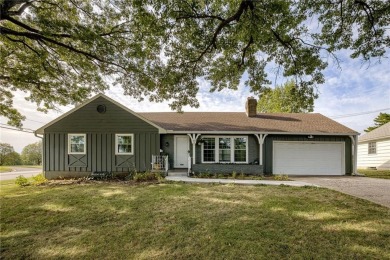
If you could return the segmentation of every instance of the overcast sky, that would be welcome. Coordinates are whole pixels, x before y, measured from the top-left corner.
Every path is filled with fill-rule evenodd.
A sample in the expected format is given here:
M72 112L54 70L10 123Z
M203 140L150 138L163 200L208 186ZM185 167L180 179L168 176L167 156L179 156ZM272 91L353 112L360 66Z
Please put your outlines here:
M332 64L325 72L326 83L318 87L319 97L315 102L314 112L323 114L361 133L369 126L373 125L373 119L379 114L379 110L390 113L390 64L389 59L382 59L381 63L362 64L360 60L351 60L344 52L339 55L341 62L341 70ZM242 83L238 91L226 90L213 93L209 92L210 85L205 81L200 81L200 90L198 94L200 109L186 107L183 111L245 111L245 102L247 97L252 95ZM14 105L27 119L22 127L35 130L71 109L71 106L61 107L59 111L52 111L47 114L36 111L36 106L24 99L25 93L17 92L14 99ZM137 112L154 112L171 111L167 103L151 103L147 101L141 102L124 95L120 87L109 89L105 94L133 110ZM17 152L21 152L24 146L40 140L31 134L0 128L0 141L11 144ZM0 117L1 123L5 124L8 120Z

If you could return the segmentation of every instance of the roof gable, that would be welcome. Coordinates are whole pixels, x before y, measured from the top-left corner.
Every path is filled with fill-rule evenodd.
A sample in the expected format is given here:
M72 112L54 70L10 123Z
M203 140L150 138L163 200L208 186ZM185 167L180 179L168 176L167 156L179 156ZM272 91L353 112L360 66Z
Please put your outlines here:
M381 139L388 138L390 138L390 122L387 123L365 134L359 138L359 143L362 142Z
M99 94L77 106L54 120L48 123L35 131L36 134L43 134L45 129L52 127L54 125L64 119L68 117L77 111L86 107L93 102L101 98L124 110L135 117L140 119L146 123L158 129L160 133L166 131L159 126L145 118L119 103L108 97L103 94Z

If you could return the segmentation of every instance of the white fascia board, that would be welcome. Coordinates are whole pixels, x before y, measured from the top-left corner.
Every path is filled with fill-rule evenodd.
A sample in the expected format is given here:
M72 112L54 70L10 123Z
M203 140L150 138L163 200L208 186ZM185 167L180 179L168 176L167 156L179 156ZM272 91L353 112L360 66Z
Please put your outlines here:
M221 134L264 134L273 135L271 134L280 135L305 135L324 136L332 135L337 136L356 136L360 134L358 133L326 133L306 132L271 132L251 131L184 131L166 130L165 134L190 134L194 133L199 134L212 134L216 135Z

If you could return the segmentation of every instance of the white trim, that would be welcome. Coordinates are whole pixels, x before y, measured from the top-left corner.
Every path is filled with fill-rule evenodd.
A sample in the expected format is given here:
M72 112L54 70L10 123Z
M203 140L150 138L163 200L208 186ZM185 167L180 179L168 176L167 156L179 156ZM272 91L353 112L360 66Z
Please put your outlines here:
M177 159L176 161L177 151L177 138L182 137L186 137L187 139L188 148L187 152L189 151L190 147L189 136L185 135L175 135L174 138L174 168L187 168L188 166L189 165L185 166L177 165Z
M202 164L210 164L214 163L225 164L232 164L230 163L239 164L248 164L249 143L249 139L248 136L222 135L204 135L206 136L202 136L202 138L214 138L215 140L215 160L211 162L212 161L204 161L204 143L202 143L201 148L201 160ZM230 162L220 162L219 159L219 143L218 139L220 138L230 138L231 140L231 147L230 149L231 153L231 157ZM234 143L234 138L246 138L246 161L244 162L235 162L234 159L234 150L235 152Z
M358 135L360 134L356 132L344 133L334 133L328 132L330 133L318 132L273 132L267 131L269 132L249 131L196 131L196 133L204 135L204 134L213 135L240 135L245 134L243 135L252 134L258 134L279 135L305 135L326 136L345 136L354 135ZM170 130L166 130L165 134L190 134L194 132L193 130L180 131Z
M86 154L87 146L87 141L86 134L84 133L68 133L68 154ZM73 137L74 136L83 136L84 138L84 152L71 152L71 137Z
M345 163L346 165L345 158L345 142L331 141L330 142L324 141L273 141L272 144L272 172L274 172L275 166L275 144L280 143L294 143L309 144L307 143L314 144L340 144L342 149L341 164L342 175L344 175L346 174ZM340 175L335 175L338 176Z
M44 129L54 124L69 115L81 108L90 103L98 98L102 97L106 99L108 101L120 107L131 114L142 120L155 127L159 130L159 133L166 133L166 130L164 129L152 122L135 112L116 101L101 93L100 93L89 99L57 118L41 127L35 131L35 133L40 134L44 134Z
M134 149L135 143L134 138L134 134L130 133L118 133L120 134L115 134L115 155L134 155ZM131 136L131 152L129 153L119 152L118 149L118 137L121 136Z
M190 138L193 148L192 164L196 164L196 145L197 139L202 135L200 134L187 134Z

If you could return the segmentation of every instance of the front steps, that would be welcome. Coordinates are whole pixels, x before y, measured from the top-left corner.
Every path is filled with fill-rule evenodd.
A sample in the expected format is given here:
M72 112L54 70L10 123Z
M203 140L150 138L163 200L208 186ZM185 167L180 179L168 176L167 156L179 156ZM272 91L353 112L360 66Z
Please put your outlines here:
M187 176L187 172L185 171L179 171L175 170L177 171L168 171L168 176L173 176L178 177Z

